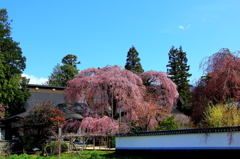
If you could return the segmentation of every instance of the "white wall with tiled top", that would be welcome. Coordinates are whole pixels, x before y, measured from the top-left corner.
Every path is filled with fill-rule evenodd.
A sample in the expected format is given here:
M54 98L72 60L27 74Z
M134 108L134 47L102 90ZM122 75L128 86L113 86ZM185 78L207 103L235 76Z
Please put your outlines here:
M239 131L231 133L226 132L222 132L207 133L180 134L162 135L158 135L134 136L130 136L116 137L116 149L240 149L240 133ZM230 139L232 139L232 143L229 143Z

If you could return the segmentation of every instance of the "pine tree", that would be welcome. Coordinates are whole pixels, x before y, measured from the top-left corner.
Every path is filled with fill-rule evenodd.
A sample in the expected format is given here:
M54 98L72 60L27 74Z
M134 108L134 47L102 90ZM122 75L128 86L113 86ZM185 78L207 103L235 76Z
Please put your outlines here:
M62 63L65 65L70 65L73 66L77 71L77 64L80 64L80 61L77 61L77 56L75 55L70 54L66 55L62 60Z
M30 96L30 94L27 88L27 84L29 80L24 77L20 77L26 66L25 62L26 58L22 55L22 51L20 47L18 42L14 41L12 37L11 36L11 31L10 22L12 22L8 20L7 10L5 9L0 9L0 104L2 104L9 107L6 110L7 115L14 114L18 113L24 110L24 106L26 101Z
M78 61L77 60L77 56L69 54L62 59L62 61L63 65L61 67L60 64L58 64L53 68L53 72L49 77L48 81L45 83L48 85L55 86L66 87L67 85L67 81L68 81L76 77L78 73L77 67L76 65L81 63Z
M186 56L186 52L183 52L181 45L178 50L176 47L175 49L173 45L168 54L169 56L169 63L167 66L167 72L169 73L170 77L172 80L178 87L179 96L184 100L184 103L182 107L178 107L179 110L188 115L190 115L190 111L191 105L190 101L191 95L189 88L190 88L189 80L187 79L192 75L188 72L191 66L187 65L188 60Z
M129 70L135 73L141 73L145 71L143 69L140 62L140 58L138 56L139 54L133 45L129 50L127 56L127 58L125 68L127 70Z

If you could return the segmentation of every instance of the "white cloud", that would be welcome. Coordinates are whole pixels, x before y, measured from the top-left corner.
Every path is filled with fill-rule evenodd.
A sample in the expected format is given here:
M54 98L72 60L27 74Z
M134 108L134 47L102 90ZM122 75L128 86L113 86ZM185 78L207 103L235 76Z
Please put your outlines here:
M46 82L47 80L48 82L48 79L43 77L38 78L33 75L22 74L22 77L25 77L30 79L29 85L30 84L42 84Z
M187 27L185 27L181 25L178 26L178 28L185 30L189 29L191 25L190 23Z
M184 27L182 26L177 26L181 29L184 29Z

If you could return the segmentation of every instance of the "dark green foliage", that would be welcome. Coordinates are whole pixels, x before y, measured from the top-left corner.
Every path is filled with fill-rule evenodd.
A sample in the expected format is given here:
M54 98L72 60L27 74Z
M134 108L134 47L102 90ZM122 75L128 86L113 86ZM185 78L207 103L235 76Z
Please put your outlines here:
M10 22L12 22L8 20L8 17L6 9L1 9L0 12L0 103L9 107L6 109L8 115L13 114L20 112L23 108L27 99L30 97L30 92L29 94L27 87L27 83L30 81L25 78L21 77L21 75L24 70L26 66L25 61L26 63L26 58L22 55L22 51L20 47L19 48L19 43L13 40L11 36L11 31Z
M77 66L75 65L80 64L80 61L77 61L77 56L70 54L69 54L67 55L62 59L62 63L65 65L70 65L74 67L76 70L77 68Z
M92 154L91 152L91 156L90 159L98 159L99 158L99 154L97 152L93 152Z
M135 73L141 73L145 71L143 69L140 62L140 58L138 56L139 54L133 45L129 50L127 56L127 58L125 68L127 70L129 70Z
M19 155L15 154L8 157L8 159L35 159L36 157L29 155L24 153L24 154Z
M190 101L191 97L189 81L188 78L192 75L188 72L191 66L187 65L188 60L186 56L186 52L183 52L181 45L178 50L177 48L175 49L173 45L168 54L169 56L169 63L167 66L167 73L169 73L171 79L178 87L178 92L179 94L182 98L184 102L184 103L182 107L178 107L179 110L187 115L190 115L191 111L190 113L191 104Z
M27 151L27 150L31 150L32 148L36 147L35 142L36 144L36 135L31 135L33 134L30 135L26 134L28 135L21 136L21 139L20 137L22 144L23 148Z
M178 129L177 119L176 121L174 118L174 116L171 116L167 118L160 122L158 128L157 126L156 130L174 130Z
M52 141L50 144L46 145L45 149L49 155L50 154L53 155L58 154L59 146L59 141ZM68 144L65 142L61 142L61 152L66 152L68 149Z
M81 63L77 61L77 56L69 54L62 59L62 61L63 65L61 67L60 64L58 64L53 68L53 72L49 77L48 82L45 84L49 85L54 86L66 87L67 85L67 81L68 81L76 77L78 73L77 67L76 65Z
M115 136L114 135L110 135L109 134L108 139L110 143L109 142L110 146L109 144L110 148L115 148Z
M105 159L109 158L116 159L155 159L160 157L158 156L153 157L153 155L149 154L147 154L143 156L142 154L130 155L126 152L127 153L117 153L114 151L89 151L85 150L80 152L81 156L77 153L65 153L61 154L61 158L66 159L87 159L96 157L100 159ZM15 155L17 154L9 156L12 159L58 159L58 156L36 156L38 157L27 155L28 154ZM0 158L1 159L7 159L5 158Z
M72 79L75 78L78 72L73 66L69 65L65 65L61 66L58 64L54 67L53 72L49 77L49 81L48 79L47 85L63 87L66 87L67 85L67 81Z

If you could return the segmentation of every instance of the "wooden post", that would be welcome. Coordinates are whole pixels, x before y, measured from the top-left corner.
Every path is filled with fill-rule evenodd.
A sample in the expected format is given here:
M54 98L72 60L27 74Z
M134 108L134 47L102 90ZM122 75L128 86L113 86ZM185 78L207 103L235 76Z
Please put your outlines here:
M85 137L83 135L83 151L85 148Z
M71 137L70 139L70 144L69 145L70 151L72 154L73 148L73 141Z
M114 114L113 105L113 93L112 96L112 121L113 119L113 112Z
M58 155L58 159L60 159L61 151L61 128L59 128L59 138L58 136L59 142L59 143L58 147L59 145L58 149L59 149Z
M93 148L95 151L95 137L93 135Z
M118 133L121 133L119 132L120 128L121 116L121 108L119 106L119 124Z
M109 145L109 137L107 135L107 142L106 140L107 144L106 142L106 147L108 150L110 146Z
M101 142L101 138L99 136L98 138L98 146L100 149Z

